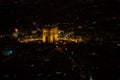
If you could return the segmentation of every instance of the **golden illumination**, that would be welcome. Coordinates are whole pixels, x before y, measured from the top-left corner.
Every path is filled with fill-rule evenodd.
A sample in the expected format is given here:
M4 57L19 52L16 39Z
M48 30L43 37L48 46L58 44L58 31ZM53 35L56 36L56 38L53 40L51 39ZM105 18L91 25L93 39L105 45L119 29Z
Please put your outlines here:
M46 43L44 42L52 43L56 41L58 41L58 28L56 27L52 27L54 28L43 28L43 33L42 38L43 36L43 42Z
M18 30L19 29L15 28L15 32L18 32Z

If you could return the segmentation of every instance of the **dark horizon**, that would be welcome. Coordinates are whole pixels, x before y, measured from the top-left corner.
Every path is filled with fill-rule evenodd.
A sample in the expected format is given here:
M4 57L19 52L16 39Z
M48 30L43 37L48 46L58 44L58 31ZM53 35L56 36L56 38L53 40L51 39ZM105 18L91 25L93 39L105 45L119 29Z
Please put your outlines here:
M110 0L112 1L106 0L85 0L87 1L81 0L69 0L71 1L60 0L54 1L56 0L39 0L35 1L29 0L31 1L23 0L7 0L5 1L1 1L0 4L0 33L9 33L13 31L15 27L21 28L25 28L25 29L29 28L33 28L33 22L36 22L39 26L48 24L65 23L70 23L83 24L87 26L88 27L93 26L99 30L99 29L102 30L106 29L107 31L112 30L115 32L117 28L118 32L119 30L120 12L119 7L120 9L120 1L118 0ZM96 22L95 26L91 23ZM116 26L118 27L113 27Z

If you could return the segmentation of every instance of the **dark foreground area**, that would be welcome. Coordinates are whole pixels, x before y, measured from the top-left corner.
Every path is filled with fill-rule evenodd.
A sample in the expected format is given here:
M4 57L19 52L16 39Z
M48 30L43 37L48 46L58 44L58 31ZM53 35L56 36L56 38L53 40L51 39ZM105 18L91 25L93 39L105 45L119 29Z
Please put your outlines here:
M119 55L120 50L120 46L119 42L108 42L110 41L95 42L77 43L57 44L48 44L28 43L23 43L15 42L14 40L14 43L10 42L9 44L4 41L5 42L1 42L0 53L0 80L119 80L120 78L120 57L119 59L120 53Z

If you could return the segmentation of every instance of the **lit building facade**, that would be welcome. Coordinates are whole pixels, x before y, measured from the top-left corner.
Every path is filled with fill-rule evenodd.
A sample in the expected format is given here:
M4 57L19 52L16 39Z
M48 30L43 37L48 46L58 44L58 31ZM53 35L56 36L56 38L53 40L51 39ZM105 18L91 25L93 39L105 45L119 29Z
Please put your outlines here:
M53 43L57 41L58 41L58 27L54 26L50 26L52 27L47 28L49 27L44 27L42 31L43 31L42 38L43 42L46 43L46 42L49 43Z

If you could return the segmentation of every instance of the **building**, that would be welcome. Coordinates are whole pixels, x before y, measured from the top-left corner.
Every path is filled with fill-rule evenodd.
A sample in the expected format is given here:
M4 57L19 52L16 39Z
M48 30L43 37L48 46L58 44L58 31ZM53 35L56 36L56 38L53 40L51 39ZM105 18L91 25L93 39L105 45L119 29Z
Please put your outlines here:
M58 29L57 25L52 25L54 26L44 26L42 30L43 31L42 38L43 42L46 43L53 43L57 41L58 41Z

